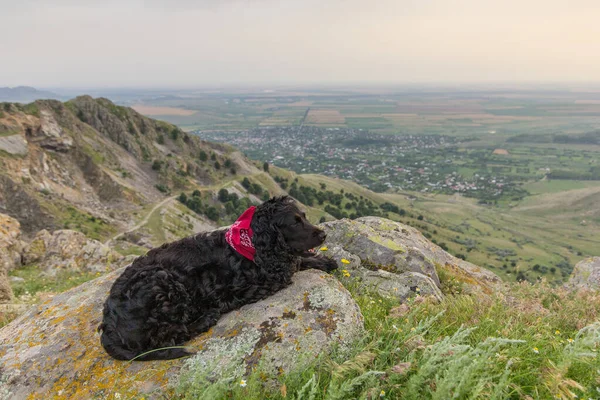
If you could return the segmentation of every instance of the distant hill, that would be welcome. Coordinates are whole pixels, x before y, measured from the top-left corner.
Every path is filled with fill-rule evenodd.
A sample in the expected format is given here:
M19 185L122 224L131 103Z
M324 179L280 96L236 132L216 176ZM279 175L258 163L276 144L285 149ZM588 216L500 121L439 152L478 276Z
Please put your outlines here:
M61 99L62 97L55 93L48 91L39 90L35 88L26 86L20 86L16 87L0 87L0 102L17 102L26 103L41 99Z

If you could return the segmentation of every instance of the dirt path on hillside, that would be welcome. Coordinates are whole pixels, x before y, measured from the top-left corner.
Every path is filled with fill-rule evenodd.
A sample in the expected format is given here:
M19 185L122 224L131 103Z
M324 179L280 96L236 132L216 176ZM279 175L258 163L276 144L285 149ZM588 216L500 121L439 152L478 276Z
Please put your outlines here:
M160 208L164 206L169 202L174 200L179 196L175 195L177 196L172 196L165 199L159 203L154 206L148 213L138 224L131 228L118 234L107 240L104 244L108 246L110 242L115 241L122 236L128 233L139 229L143 226L147 224L151 215L155 212Z

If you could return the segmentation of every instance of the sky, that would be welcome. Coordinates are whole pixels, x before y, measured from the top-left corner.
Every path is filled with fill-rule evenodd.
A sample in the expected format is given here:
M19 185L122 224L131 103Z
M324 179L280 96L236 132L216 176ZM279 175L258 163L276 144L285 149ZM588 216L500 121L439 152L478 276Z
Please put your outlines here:
M0 0L0 86L30 85L42 88L73 87L192 87L246 84L332 84L363 83L384 84L520 82L600 82L600 0L237 0Z

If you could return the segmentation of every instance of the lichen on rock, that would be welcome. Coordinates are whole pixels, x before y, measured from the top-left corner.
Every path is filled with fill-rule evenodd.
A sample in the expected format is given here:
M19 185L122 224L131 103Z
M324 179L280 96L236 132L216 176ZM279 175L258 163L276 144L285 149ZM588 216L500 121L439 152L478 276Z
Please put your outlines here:
M322 352L326 352L335 347L346 348L363 334L363 321L359 308L350 295L334 277L317 270L302 271L295 275L291 286L262 301L245 306L222 317L212 329L186 344L199 352L191 358L167 361L127 362L113 360L102 349L96 329L101 320L103 303L113 282L123 270L118 270L59 295L31 309L0 331L0 367L4 381L0 383L1 399L108 398L118 393L124 398L143 396L147 398L162 398L171 396L175 385L183 385L208 373L208 377L215 377L219 372L242 376L259 365L274 376L304 365ZM304 309L305 293L312 300L308 309Z
M493 288L502 284L500 278L491 272L454 257L429 241L415 228L383 218L373 217L365 217L354 220L343 219L322 224L328 235L325 245L327 250L322 253L335 259L341 269L347 270L349 275L356 277L366 286L370 286L386 296L394 296L403 300L415 294L417 287L421 295L430 295L441 299L440 282L436 269L436 265L453 271L453 275L457 276L470 292L491 293ZM348 261L343 264L342 259Z
M580 261L574 268L568 281L565 286L570 289L577 290L581 289L588 290L593 290L597 291L600 290L600 257L592 257Z

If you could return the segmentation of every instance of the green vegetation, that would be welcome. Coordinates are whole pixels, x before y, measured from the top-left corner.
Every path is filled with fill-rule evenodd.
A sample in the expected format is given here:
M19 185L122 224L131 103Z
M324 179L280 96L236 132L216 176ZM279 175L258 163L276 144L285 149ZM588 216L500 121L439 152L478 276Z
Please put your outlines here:
M241 381L227 376L215 382L201 376L184 376L176 389L181 398L276 399L374 399L379 398L404 399L487 398L491 399L552 398L569 399L595 397L598 384L597 376L600 360L596 352L600 342L600 327L599 323L600 297L590 293L575 294L552 288L543 283L532 285L525 283L511 285L511 301L499 294L489 298L477 298L459 294L450 294L439 304L419 295L401 306L394 300L358 290L352 279L340 278L356 299L365 318L366 336L353 345L348 359L340 351L332 356L321 356L311 367L276 377L265 375L259 368ZM272 379L276 380L276 385L264 383ZM452 277L440 275L444 280ZM447 289L450 283L442 282Z
M106 222L104 219L96 217L88 213L83 212L72 206L67 206L63 209L53 208L57 213L53 214L58 216L58 221L63 229L72 229L84 233L86 236L96 240L102 241L114 234L116 230L115 227Z
M27 302L34 303L38 302L37 294L42 292L47 293L60 293L77 286L94 278L101 274L96 273L77 271L58 271L55 275L51 276L43 272L35 265L29 265L11 271L8 275L24 279L21 281L16 281L11 284L15 297L27 300Z
M24 105L20 105L20 110L24 112L26 114L38 117L40 116L40 111L38 106L35 102L28 104Z

